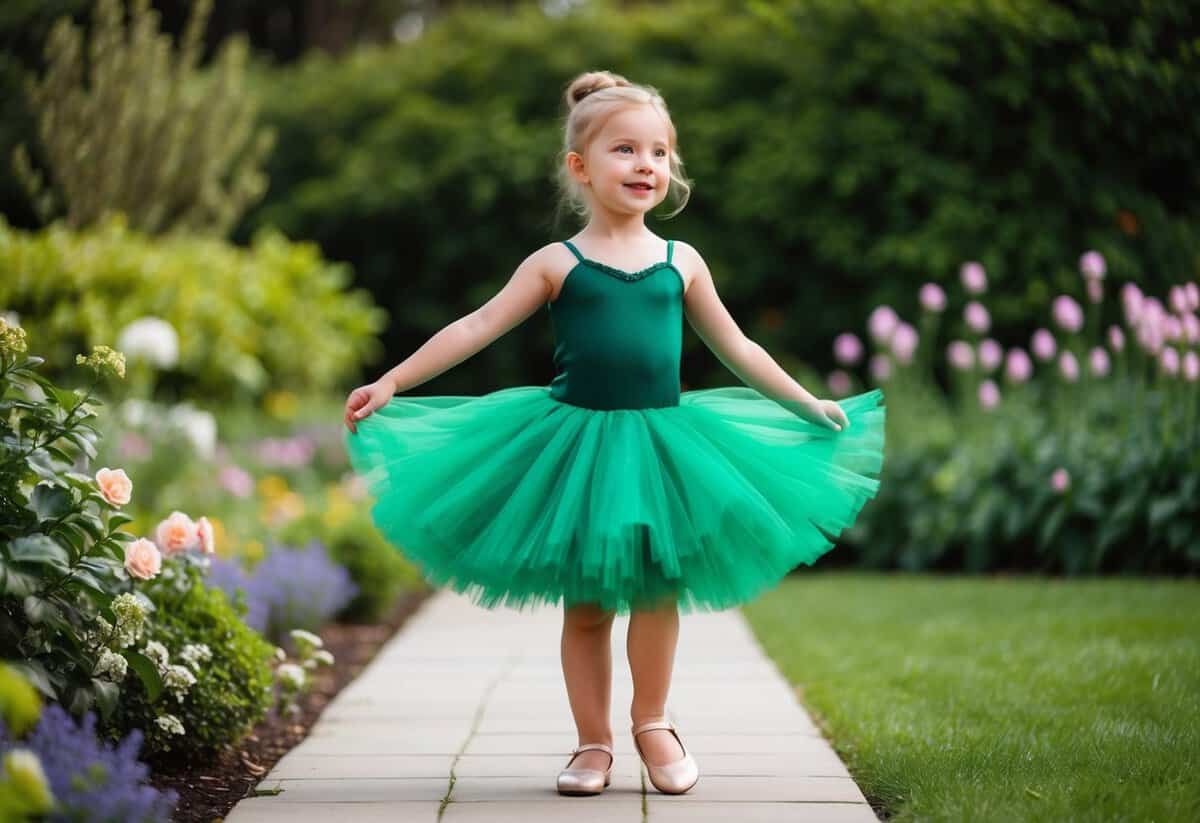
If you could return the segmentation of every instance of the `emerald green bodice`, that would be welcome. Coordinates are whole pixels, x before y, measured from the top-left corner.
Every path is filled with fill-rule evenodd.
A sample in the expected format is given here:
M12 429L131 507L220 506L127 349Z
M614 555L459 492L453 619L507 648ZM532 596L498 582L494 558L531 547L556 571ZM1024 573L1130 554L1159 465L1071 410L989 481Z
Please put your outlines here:
M556 343L553 357L556 373L550 384L550 396L565 403L592 409L640 409L679 405L683 309L683 277L672 261L673 241L668 241L666 259L635 272L628 272L584 257L571 242L563 241L578 261L565 278L557 298L548 305Z

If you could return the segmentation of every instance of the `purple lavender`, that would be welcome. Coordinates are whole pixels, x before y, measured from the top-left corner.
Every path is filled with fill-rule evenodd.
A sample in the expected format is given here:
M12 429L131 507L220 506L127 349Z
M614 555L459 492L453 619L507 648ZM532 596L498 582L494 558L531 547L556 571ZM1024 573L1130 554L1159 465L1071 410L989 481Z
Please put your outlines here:
M90 711L86 713L80 726L59 704L51 703L44 707L37 724L26 740L18 745L28 748L38 756L56 802L55 810L48 815L50 823L80 823L118 821L133 823L168 823L178 802L178 792L171 789L162 792L144 783L150 769L136 758L144 738L142 730L134 729L114 747L98 739L95 733L96 715ZM0 754L15 747L4 729L0 727Z
M245 589L249 611L244 621L273 642L282 643L291 629L300 628L315 631L347 605L359 591L346 569L332 560L323 544L313 539L302 549L279 546L272 547L250 576L237 567L235 563L214 558L209 574L210 585L219 587L231 597L235 588Z

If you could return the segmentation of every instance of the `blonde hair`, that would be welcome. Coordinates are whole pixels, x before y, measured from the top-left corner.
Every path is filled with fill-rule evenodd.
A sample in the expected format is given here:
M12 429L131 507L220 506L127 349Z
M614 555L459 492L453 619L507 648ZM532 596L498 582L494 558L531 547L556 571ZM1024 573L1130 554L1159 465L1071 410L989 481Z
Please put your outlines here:
M613 114L632 105L651 105L662 115L667 125L669 144L669 175L668 199L673 195L678 201L678 207L664 218L673 217L681 211L690 197L691 183L683 174L683 163L676 146L677 134L665 102L658 90L651 86L632 83L622 76L608 71L588 71L579 75L568 84L564 96L568 111L565 120L563 146L558 158L557 178L560 190L559 213L565 208L580 216L587 217L589 210L582 188L566 167L566 155L573 151L582 155L587 144Z

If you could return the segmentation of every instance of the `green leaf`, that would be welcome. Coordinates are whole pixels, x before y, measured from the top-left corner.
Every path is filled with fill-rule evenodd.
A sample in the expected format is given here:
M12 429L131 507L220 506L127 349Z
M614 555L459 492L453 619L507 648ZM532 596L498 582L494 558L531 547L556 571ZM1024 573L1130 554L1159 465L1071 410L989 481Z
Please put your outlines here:
M108 519L108 527L110 531L118 529L121 526L133 521L134 518L121 512L113 512Z
M11 566L4 559L0 557L0 593L16 598L22 598L31 594L39 588L41 581L37 576Z
M73 497L68 489L61 486L44 483L40 483L34 488L30 503L31 507L41 520L57 519L62 517L70 511L74 502Z
M1185 502L1182 497L1164 497L1152 502L1149 509L1149 522L1151 529L1161 528L1165 522L1175 516Z
M43 695L56 702L59 697L53 684L42 663L34 659L5 661L7 664L17 670Z
M102 718L108 720L116 708L120 695L120 688L116 683L99 678L92 677L92 682L95 698L95 703L99 707Z
M121 651L122 655L126 658L130 667L136 672L144 687L150 702L156 701L163 690L163 682L155 663L147 657L139 652L133 651Z
M1070 509L1065 502L1052 509L1043 521L1039 534L1039 546L1044 549L1055 539Z
M69 556L65 548L46 535L38 534L17 538L10 543L9 556L13 562L26 563L38 563L47 565L54 569L66 573L69 561Z
M39 625L58 614L58 607L47 599L32 594L25 597L23 601L23 610L31 624Z

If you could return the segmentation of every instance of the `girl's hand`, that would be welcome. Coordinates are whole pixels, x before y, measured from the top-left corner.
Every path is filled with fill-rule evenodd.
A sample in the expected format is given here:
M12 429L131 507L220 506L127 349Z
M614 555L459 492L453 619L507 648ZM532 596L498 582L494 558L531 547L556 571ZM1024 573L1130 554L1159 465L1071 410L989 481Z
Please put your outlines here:
M814 399L808 402L798 401L785 401L783 405L803 419L826 428L836 431L842 431L849 426L849 421L842 408L835 401L827 399Z
M378 381L354 389L348 396L345 408L344 421L350 431L356 433L356 422L360 420L390 401L394 395L393 387L382 382Z

